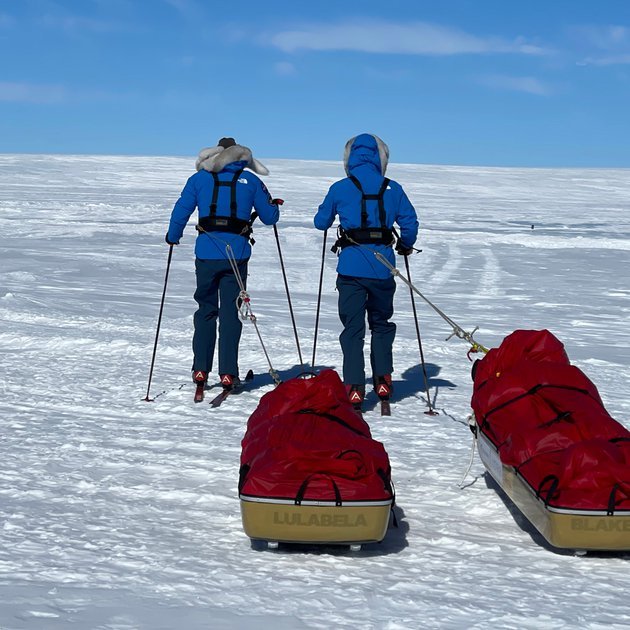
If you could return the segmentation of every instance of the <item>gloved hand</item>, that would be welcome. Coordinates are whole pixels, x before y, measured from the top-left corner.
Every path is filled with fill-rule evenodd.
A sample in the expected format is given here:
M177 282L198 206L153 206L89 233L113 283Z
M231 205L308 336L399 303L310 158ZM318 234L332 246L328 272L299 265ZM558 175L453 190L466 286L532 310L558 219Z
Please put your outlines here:
M280 206L284 204L284 200L277 198L275 198L271 200L271 203L274 205Z
M168 236L168 231L165 236L165 240L167 244L172 246L173 245L178 245L180 241L174 242L169 241Z
M402 256L407 256L413 253L414 249L413 246L408 246L410 247L405 246L401 240L399 239L396 244L395 249L398 254Z

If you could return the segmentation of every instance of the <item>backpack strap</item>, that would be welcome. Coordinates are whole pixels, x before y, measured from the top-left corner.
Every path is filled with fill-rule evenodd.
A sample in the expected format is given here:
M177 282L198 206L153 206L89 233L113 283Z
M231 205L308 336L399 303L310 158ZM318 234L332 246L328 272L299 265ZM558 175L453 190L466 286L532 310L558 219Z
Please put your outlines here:
M364 228L368 227L368 219L367 206L366 202L369 200L378 202L380 227L387 228L386 221L386 216L384 204L384 194L391 180L385 177L377 194L367 194L364 192L360 182L354 175L349 175L349 178L361 193L361 227Z
M259 213L255 211L251 214L248 220L237 218L237 211L236 188L243 169L234 173L232 179L223 181L219 179L217 173L211 172L214 182L209 216L200 218L196 229L201 233L213 232L228 232L237 234L248 239L252 245L256 242L252 236L253 228L253 224ZM227 216L223 215L217 216L218 195L220 186L230 187L230 214Z
M236 218L237 214L236 185L242 172L242 169L235 173L231 180L223 181L219 179L217 173L211 172L214 181L214 185L210 207L210 216L215 217L216 215L219 189L220 186L230 186L230 218Z
M391 246L394 242L394 238L392 228L387 227L384 200L384 194L390 182L389 178L384 178L380 188L377 194L366 194L363 190L359 179L352 175L347 176L361 193L361 227L348 229L338 226L338 238L331 250L335 253L348 246L366 244ZM377 201L378 205L380 226L368 226L367 201Z
M352 182L358 189L362 195L361 202L361 228L367 227L368 218L366 204L366 197L361 185L360 181L353 175L349 175L349 178Z

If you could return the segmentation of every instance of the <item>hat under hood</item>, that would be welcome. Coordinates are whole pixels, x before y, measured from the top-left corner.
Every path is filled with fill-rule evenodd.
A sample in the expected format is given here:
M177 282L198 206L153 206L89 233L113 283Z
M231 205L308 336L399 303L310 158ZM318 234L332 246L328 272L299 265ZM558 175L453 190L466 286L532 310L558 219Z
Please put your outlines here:
M389 148L379 137L373 134L364 133L356 136L347 141L344 151L344 160L343 158L345 172L349 175L351 170L355 167L364 164L371 164L376 167L380 174L384 176L388 165L389 155Z
M250 149L244 146L234 144L226 148L222 145L202 149L199 153L196 163L196 171L204 170L217 173L230 163L241 161L246 163L247 168L260 175L266 176L270 173L267 168L260 162L254 158Z

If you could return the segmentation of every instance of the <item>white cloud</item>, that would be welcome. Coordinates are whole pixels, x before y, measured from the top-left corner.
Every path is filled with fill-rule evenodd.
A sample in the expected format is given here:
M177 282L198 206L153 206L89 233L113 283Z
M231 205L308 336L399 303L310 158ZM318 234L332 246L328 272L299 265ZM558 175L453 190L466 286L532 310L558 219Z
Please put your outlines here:
M573 36L579 39L580 43L605 51L617 51L621 48L629 49L630 45L630 29L626 27L617 25L601 26L580 26L570 29Z
M11 82L0 82L0 102L10 102L25 103L46 104L59 103L65 101L67 97L66 89L58 85L47 85L23 83Z
M598 66L621 65L626 65L630 64L630 53L600 57L588 57L581 62L577 65L593 65Z
M474 54L491 53L517 53L529 55L542 55L550 52L543 48L527 42L522 37L512 40L496 37L480 37L455 29L425 22L396 23L371 20L364 20L332 24L310 24L294 30L287 30L264 36L264 41L269 41L278 48L289 53L299 50L312 50L321 51L342 50L391 54L436 55Z
M578 41L580 48L591 53L581 61L577 65L587 65L604 66L626 64L630 64L630 28L616 25L602 26L588 26L573 27L570 31L572 37Z
M551 93L551 89L539 80L533 77L518 77L503 75L489 75L480 78L478 82L483 85L496 89L522 92L537 95L547 95Z
M296 75L297 71L293 63L284 61L282 62L278 62L274 64L274 70L276 74L283 76L287 76Z

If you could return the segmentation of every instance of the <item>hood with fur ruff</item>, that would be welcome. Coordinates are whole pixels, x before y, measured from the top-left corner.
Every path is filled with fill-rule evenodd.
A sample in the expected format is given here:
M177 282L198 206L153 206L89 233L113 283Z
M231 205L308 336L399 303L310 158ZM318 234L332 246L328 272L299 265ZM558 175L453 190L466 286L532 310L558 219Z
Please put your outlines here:
M264 165L254 158L250 149L246 147L237 144L226 148L219 146L205 148L200 151L196 163L196 171L204 170L217 173L230 163L241 161L246 162L247 167L255 173L259 175L268 175L269 171Z
M350 175L350 169L361 163L372 163L380 169L380 173L384 176L388 165L389 155L389 148L379 137L373 134L364 133L351 138L345 145L343 162L346 174Z

